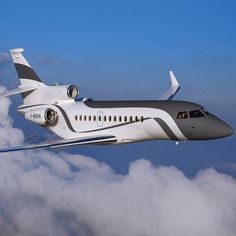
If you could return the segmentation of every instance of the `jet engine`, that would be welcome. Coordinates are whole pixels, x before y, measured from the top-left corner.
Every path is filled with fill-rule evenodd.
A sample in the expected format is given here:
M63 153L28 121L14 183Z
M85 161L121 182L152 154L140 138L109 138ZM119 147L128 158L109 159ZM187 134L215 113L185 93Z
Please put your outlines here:
M68 97L73 99L77 98L77 97L79 93L78 87L74 85L70 85L67 89L67 95Z
M48 109L36 109L25 113L25 118L30 121L37 124L46 126L53 125L54 125L57 120L58 116L57 112L50 108L46 108Z

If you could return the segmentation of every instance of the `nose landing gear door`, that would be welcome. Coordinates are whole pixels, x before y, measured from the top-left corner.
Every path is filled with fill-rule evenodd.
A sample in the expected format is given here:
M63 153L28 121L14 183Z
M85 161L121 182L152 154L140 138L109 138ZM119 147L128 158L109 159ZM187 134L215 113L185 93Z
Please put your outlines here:
M98 127L102 127L103 125L103 111L98 111L97 114L97 125Z

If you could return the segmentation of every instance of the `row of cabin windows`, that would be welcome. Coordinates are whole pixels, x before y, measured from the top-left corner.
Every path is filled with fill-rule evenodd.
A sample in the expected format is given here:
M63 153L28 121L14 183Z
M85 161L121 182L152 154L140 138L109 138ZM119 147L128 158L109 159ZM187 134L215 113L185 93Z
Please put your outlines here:
M98 118L98 121L102 121L102 118L104 122L108 121L110 122L114 121L115 122L119 121L120 122L136 122L140 121L143 122L144 120L143 116L140 117L136 116L135 117L131 116L123 116L125 117L119 116L100 116L93 115L95 116L87 115L75 115L75 120L78 121L96 121Z

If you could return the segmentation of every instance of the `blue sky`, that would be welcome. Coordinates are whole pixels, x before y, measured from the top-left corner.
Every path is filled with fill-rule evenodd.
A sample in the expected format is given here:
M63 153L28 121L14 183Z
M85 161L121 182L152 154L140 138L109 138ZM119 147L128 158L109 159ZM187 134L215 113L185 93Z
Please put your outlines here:
M81 96L107 100L126 99L157 99L169 85L168 76L168 70L173 69L183 88L175 99L195 101L202 104L209 110L222 118L236 128L236 96L235 92L236 84L235 76L236 72L236 33L235 28L236 18L235 14L236 8L236 1L186 1L49 1L9 1L1 1L1 18L0 25L1 33L0 53L8 52L10 48L19 47L25 48L25 56L42 79L49 84L56 82L79 84ZM235 163L235 136L222 140L191 143L184 143L177 146L172 142L159 141L113 147L86 147L74 148L68 151L88 155L108 163L118 172L125 172L130 161L141 158L149 159L156 165L175 165L189 175L194 175L199 169L212 166L225 166L221 163ZM12 63L5 63L0 68L1 84L9 88L15 87L18 82ZM20 101L18 97L13 99L11 112L15 120L15 127L25 127L26 134L37 133L47 133L40 128L35 127L27 122L14 111ZM222 169L235 175L233 168L228 170Z

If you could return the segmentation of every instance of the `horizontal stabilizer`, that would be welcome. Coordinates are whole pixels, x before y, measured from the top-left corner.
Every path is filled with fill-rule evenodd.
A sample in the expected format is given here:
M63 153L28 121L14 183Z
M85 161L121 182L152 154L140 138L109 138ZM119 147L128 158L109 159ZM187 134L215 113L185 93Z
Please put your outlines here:
M2 93L0 93L0 98L7 97L18 94L21 94L25 92L28 92L36 90L39 87L33 86L20 86L17 88L12 90L8 90Z
M42 143L37 144L21 145L23 146L9 147L0 149L0 153L8 152L12 152L19 151L35 149L50 148L65 147L81 145L90 144L107 144L116 142L117 140L115 136L107 135L101 135L99 136L90 136L82 138L64 139L62 139L54 141L50 141Z
M171 85L170 89L165 92L161 97L160 100L172 100L175 95L176 95L180 88L180 86L173 72L171 70L169 73L170 75Z

